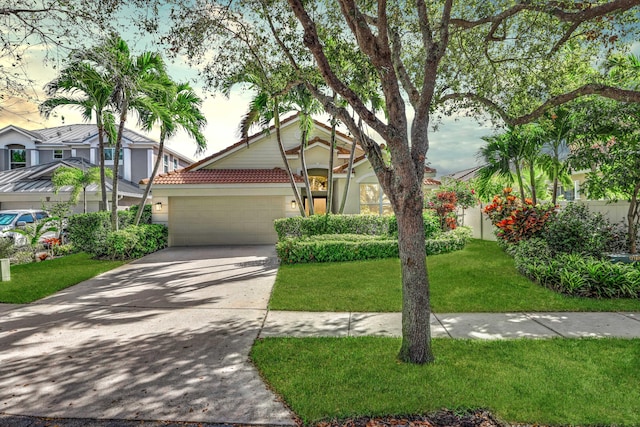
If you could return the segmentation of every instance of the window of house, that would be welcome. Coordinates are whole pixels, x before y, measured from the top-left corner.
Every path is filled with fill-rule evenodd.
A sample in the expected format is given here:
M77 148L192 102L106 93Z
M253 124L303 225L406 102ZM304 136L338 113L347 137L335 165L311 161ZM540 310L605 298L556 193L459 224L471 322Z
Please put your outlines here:
M165 154L164 156L163 154L163 169L164 173L168 173L169 171L169 156Z
M380 184L360 184L360 214L391 215L393 211L389 200L382 190Z
M63 159L63 150L61 149L56 149L54 150L53 151L53 158L56 159Z
M104 149L105 159L105 163L108 164L113 164L115 155L115 148L106 148ZM120 149L118 162L119 164L123 164L124 163L123 156L123 151L124 150Z
M176 170L179 168L179 164L178 159L174 158L173 161L173 169Z
M10 163L10 169L22 168L26 167L26 149L9 149Z
M323 176L309 176L311 190L314 191L326 191L327 189L327 178Z

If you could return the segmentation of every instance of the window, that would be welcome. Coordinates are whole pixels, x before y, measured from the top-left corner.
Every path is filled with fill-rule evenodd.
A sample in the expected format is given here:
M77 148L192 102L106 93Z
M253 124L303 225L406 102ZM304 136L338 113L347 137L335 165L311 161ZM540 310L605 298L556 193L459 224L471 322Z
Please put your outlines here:
M10 169L22 168L26 167L26 149L9 149L10 161Z
M327 178L323 176L309 176L311 190L314 191L327 191Z
M360 184L360 214L368 214L389 215L393 213L393 211L389 200L382 190L379 184Z
M105 159L105 163L108 164L113 164L115 155L115 148L106 148L104 149ZM119 164L123 164L124 163L123 156L123 151L124 150L120 149L118 162Z
M32 214L28 213L26 214L22 214L18 219L16 223L17 225L17 222L24 222L29 224L34 223L34 218Z
M63 159L63 150L61 149L56 149L54 150L53 151L53 158L56 159Z
M165 154L164 156L163 154L163 169L164 173L168 173L169 171L169 156Z
M173 161L173 169L176 170L179 168L179 164L178 159L174 158Z

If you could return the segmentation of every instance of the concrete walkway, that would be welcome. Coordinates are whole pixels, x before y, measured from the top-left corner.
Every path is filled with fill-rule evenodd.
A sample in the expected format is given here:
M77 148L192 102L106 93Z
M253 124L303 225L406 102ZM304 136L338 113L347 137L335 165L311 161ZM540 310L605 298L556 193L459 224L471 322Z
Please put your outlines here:
M324 313L268 311L267 306L277 270L277 260L272 246L241 247L172 248L148 256L29 305L0 305L0 425L32 425L30 417L52 417L77 419L57 425L81 425L87 420L130 420L89 424L99 426L131 425L132 420L161 420L227 424L294 425L294 417L264 384L247 356L256 337L287 336L400 336L400 313ZM432 336L439 337L490 339L508 338L587 337L640 337L640 313L487 313L483 314L435 314L432 318Z
M292 415L265 385L247 357L263 323L277 268L274 247L256 247L169 249L156 253L82 283L36 303L22 306L0 304L0 425L11 425L17 415L73 418L192 421L219 423L294 425Z
M640 338L640 313L600 313L560 312L558 313L477 313L433 314L431 318L431 329L432 337L441 338L506 339L518 338L547 338L560 337L569 338L592 337L607 337ZM306 337L330 336L335 337L358 336L401 336L401 313L334 313L310 312L269 311L259 337L272 337L283 336Z

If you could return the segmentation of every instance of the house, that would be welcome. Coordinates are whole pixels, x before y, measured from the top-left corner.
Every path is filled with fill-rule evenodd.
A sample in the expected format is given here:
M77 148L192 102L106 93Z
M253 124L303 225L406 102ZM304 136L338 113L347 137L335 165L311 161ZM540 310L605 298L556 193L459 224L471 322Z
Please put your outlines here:
M272 222L278 218L300 215L278 146L275 132L272 127L269 132L262 132L234 144L184 169L159 175L154 179L153 188L154 199L153 222L169 225L169 246L213 245L220 244L273 244L278 239ZM327 205L327 185L330 155L333 157L333 172L334 190L332 200L332 211L336 213L346 191L345 214L388 214L392 212L390 202L383 192L362 148L356 145L350 184L347 191L348 164L354 139L343 133L337 132L335 149L330 147L331 127L314 120L315 125L309 136L305 154L307 170L310 180L315 213L325 213ZM307 210L309 201L302 181L301 150L301 132L299 128L299 117L296 115L281 121L281 136L287 159L295 175L295 185L299 188ZM426 167L427 176L432 178L436 171Z
M23 173L3 173L3 189L0 193L0 209L36 207L40 208L43 201L56 199L53 195L53 188L50 183L44 183L41 178L50 176L49 171L38 177L39 185L32 191L24 190L26 181L40 173L38 166L46 165L47 171L60 165L60 161L68 161L73 165L77 165L78 161L73 159L83 159L86 164L97 165L99 161L97 128L95 124L74 124L35 130L29 130L11 125L0 129L0 173L29 169ZM151 175L154 164L158 154L158 142L125 128L119 162L119 176L123 183L120 188L125 188L121 205L125 206L135 198L140 199L142 191L134 190L140 180ZM191 159L165 147L161 172L167 173L194 163ZM105 150L106 165L113 168L114 148L108 146ZM97 210L99 205L91 203L90 210ZM23 188L13 194L11 188Z

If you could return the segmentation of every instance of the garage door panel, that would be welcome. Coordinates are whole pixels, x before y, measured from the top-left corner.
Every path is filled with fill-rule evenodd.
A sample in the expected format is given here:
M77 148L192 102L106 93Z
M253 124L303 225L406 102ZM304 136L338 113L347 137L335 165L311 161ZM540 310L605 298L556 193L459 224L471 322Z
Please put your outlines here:
M225 196L223 197L171 197L169 201L169 240L171 246L266 244L273 244L278 240L273 225L273 221L278 218L284 217L284 200L282 196L241 196L235 197Z

